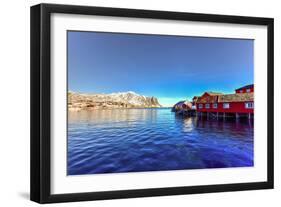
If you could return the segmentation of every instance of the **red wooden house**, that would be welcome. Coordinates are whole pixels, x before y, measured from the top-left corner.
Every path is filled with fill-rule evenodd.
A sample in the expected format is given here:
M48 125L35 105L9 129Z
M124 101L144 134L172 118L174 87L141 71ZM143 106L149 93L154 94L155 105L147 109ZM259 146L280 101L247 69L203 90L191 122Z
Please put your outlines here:
M247 93L254 92L254 84L249 84L251 85L247 85L242 87L235 90L236 93Z
M217 112L218 101L218 97L219 95L223 95L222 93L210 92L206 92L200 97L198 97L196 104L196 108L197 112Z
M219 115L226 116L234 116L238 117L242 115L247 115L250 119L254 112L254 100L253 85L249 85L235 90L237 92L234 94L226 94L211 92L206 92L200 97L198 99L196 103L196 110L198 115L203 115L221 116Z

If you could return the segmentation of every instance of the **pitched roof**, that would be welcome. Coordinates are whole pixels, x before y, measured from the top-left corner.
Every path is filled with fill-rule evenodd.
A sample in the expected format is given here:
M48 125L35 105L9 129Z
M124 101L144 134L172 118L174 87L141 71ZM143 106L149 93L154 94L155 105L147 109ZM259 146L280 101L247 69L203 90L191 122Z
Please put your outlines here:
M198 103L216 103L218 98L218 96L223 95L223 93L218 92L214 92L208 91L210 92L205 92L202 96L198 97L197 101L195 102Z
M207 96L203 96L199 97L196 103L216 103L218 98L218 96L216 95L213 95L209 96L205 97Z
M253 88L254 86L254 84L251 84L244 86L237 89L235 90L240 90Z
M239 93L235 94L230 94L222 95L218 96L218 102L239 102L254 101L254 93Z
M172 107L177 108L182 108L191 109L192 107L192 103L191 103L187 101L181 101L177 103Z
M209 91L211 92L205 92L207 93L211 96L223 95L222 94L224 93L219 92L215 92Z
M181 105L185 103L185 101L181 101L177 102L174 106L179 105Z

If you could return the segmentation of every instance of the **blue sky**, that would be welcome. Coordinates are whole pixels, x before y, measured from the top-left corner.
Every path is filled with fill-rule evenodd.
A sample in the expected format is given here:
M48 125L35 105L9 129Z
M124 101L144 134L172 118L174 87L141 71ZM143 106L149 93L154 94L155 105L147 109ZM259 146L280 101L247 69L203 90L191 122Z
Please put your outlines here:
M181 100L190 99L196 95L200 95L206 91L214 91L226 93L233 93L236 88L253 83L253 40L191 37L155 35L127 34L117 33L88 32L84 32L68 31L68 86L70 91L89 93L106 93L132 91L147 96L153 96L157 97L160 103L165 106L170 106Z

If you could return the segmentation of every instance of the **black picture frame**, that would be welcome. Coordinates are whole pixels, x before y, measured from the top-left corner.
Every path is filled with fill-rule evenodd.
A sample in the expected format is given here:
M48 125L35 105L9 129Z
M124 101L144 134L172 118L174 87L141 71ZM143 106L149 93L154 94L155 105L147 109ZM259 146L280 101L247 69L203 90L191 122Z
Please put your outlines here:
M161 11L143 10L112 8L81 6L66 5L46 4L40 4L31 7L31 93L31 150L30 199L35 202L42 203L81 201L125 198L173 195L203 193L231 191L251 190L260 189L271 189L274 185L274 146L273 148L274 114L273 102L274 88L273 60L274 44L274 20L269 18L221 15L188 13ZM268 106L267 111L268 115L267 124L267 173L268 177L266 182L255 182L232 184L206 185L202 186L173 187L161 188L113 191L63 194L50 194L51 187L50 178L51 163L50 156L51 145L50 140L51 118L50 110L51 104L51 97L50 82L51 78L50 69L50 31L51 33L50 16L53 13L59 13L76 14L142 18L174 20L201 22L212 22L257 25L263 25L267 26L268 41L267 54L268 61L267 68L268 79L267 84L267 102Z

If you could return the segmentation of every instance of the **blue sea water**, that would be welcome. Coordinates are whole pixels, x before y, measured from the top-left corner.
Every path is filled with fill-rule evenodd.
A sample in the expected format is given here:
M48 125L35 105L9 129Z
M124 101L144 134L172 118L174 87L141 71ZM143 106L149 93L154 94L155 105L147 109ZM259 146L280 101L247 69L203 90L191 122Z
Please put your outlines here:
M68 175L75 175L105 173L154 171L173 170L216 168L239 167L248 167L254 165L253 154L253 139L254 133L253 122L246 120L237 121L233 120L209 120L178 116L168 108L162 108L160 109L121 109L69 112L68 117Z

